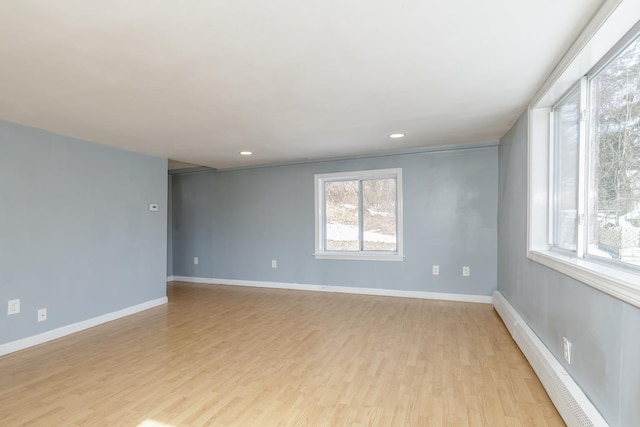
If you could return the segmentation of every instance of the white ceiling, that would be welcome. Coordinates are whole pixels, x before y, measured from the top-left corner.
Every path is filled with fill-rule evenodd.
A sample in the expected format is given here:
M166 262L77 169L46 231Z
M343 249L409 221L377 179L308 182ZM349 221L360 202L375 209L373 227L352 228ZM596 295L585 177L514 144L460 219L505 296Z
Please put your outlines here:
M7 0L0 3L0 119L108 145L217 168L495 140L503 135L604 0L460 0L438 1L396 0L326 0L310 2L295 0L174 0L61 1ZM401 141L387 138L394 131L408 134ZM252 157L240 157L239 150L253 150Z

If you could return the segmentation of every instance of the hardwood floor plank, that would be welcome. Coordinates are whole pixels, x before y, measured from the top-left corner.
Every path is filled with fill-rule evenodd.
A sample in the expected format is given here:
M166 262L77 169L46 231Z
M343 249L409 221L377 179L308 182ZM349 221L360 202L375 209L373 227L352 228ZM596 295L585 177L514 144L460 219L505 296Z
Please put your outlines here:
M358 426L475 426L564 425L536 377L490 305L341 294L175 283L168 284L169 305L158 307L0 358L0 426L149 426L154 425L179 426L235 425L244 426Z

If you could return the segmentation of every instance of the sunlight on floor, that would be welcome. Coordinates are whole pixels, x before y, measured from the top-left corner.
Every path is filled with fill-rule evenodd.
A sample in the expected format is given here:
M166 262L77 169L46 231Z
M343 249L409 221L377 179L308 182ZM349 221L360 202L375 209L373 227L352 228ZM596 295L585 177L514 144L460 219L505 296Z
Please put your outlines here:
M154 420L147 419L137 426L140 427L174 427L174 426L156 421Z

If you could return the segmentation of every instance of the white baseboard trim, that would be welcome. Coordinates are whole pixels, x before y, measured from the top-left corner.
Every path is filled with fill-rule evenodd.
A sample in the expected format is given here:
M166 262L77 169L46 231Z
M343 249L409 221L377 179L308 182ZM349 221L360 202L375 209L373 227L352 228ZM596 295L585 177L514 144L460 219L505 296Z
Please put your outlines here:
M316 285L279 282L272 282L237 280L194 277L180 276L171 276L172 281L195 283L253 287L281 289L313 291L382 296L410 298L438 300L462 302L467 302L491 304L493 299L491 296L473 295L414 291L368 288Z
M565 369L501 293L497 291L493 295L494 306L518 346L529 362L567 426L609 426L604 419L582 390Z
M176 281L175 276L167 276L167 282L175 281L175 279Z
M124 317L161 305L168 303L168 297L163 297L158 299L148 301L143 303L79 322L68 325L25 338L0 345L0 356L15 352L53 340L118 319Z

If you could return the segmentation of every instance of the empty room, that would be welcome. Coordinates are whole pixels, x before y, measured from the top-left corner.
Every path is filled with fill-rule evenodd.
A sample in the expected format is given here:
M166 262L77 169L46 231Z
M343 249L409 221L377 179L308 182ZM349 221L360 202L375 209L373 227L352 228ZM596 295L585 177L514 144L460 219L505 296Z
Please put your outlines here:
M412 1L121 1L108 2L11 0L0 2L0 426L32 426L638 426L640 422L640 0Z

